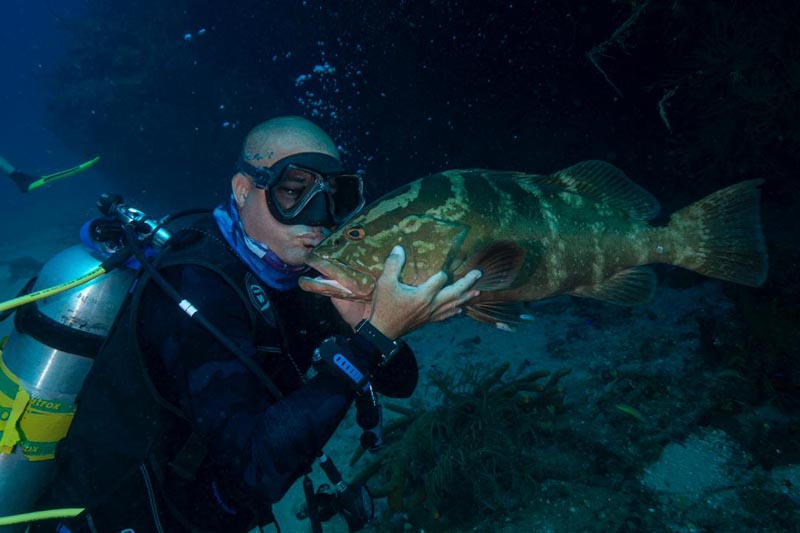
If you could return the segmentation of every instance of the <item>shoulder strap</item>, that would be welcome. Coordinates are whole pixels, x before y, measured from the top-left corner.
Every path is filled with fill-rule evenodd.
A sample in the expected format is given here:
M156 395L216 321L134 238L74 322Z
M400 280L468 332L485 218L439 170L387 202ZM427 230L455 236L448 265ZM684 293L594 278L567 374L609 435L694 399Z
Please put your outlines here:
M247 310L253 329L257 318L252 306L248 304L248 298L242 290L243 285L239 280L248 270L219 232L213 217L209 216L200 219L191 225L178 231L170 240L167 248L154 265L158 269L181 265L195 265L212 271L218 274L237 294Z
M141 286L153 280L162 291L189 316L210 333L244 365L248 370L252 372L276 400L283 396L273 381L257 363L245 355L242 351L227 335L206 319L204 315L161 276L158 270L167 266L195 264L207 268L221 276L236 292L249 314L254 333L257 326L255 315L242 293L236 280L243 278L248 269L236 256L221 236L212 217L206 217L200 221L206 225L194 225L180 231L171 239L165 251L152 263L148 262L141 250L136 248L133 235L128 235L128 240L134 247L134 253L141 263L144 271ZM142 295L142 287L137 287L135 299Z

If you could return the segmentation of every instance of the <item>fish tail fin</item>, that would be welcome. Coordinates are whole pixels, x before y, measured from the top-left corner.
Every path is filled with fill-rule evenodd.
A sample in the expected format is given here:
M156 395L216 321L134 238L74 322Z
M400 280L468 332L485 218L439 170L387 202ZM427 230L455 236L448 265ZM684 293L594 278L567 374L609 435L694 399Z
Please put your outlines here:
M673 214L667 229L672 232L676 240L676 252L672 263L707 276L755 287L761 286L766 280L768 268L767 253L760 218L760 195L759 186L763 180L749 180L728 187L713 193L705 198Z

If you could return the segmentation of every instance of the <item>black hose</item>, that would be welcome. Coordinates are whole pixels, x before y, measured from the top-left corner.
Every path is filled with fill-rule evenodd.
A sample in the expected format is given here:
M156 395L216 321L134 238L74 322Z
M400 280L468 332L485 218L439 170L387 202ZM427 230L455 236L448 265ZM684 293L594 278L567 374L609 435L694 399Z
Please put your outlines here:
M169 214L164 217L158 227L160 227L179 218L192 215L199 214L203 214L208 213L214 210L210 208L190 208Z
M134 255L148 274L164 292L177 305L189 316L210 333L227 349L237 357L244 366L254 374L270 393L276 401L284 397L273 381L257 363L246 355L232 340L203 316L197 308L180 295L177 291L154 267L138 245L137 236L134 229L129 225L125 225L124 229L127 241L132 250Z

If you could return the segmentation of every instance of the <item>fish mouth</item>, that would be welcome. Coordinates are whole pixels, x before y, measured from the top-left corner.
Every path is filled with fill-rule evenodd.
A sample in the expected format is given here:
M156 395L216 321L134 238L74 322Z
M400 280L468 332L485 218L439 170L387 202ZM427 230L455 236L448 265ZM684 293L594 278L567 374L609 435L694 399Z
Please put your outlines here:
M372 277L356 270L334 259L328 259L311 252L305 263L322 275L314 278L302 276L299 281L299 285L303 290L339 299L361 301L370 301L374 287L375 281Z

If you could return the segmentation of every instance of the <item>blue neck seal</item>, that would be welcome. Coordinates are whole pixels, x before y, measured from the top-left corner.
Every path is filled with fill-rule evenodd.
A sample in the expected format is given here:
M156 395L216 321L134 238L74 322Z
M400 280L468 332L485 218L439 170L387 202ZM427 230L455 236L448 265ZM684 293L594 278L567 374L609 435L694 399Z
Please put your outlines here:
M264 244L249 237L244 230L233 195L231 195L229 202L217 207L213 213L218 226L223 236L236 253L259 278L271 288L281 291L287 291L297 286L299 278L310 268L304 265L300 266L287 265L272 251Z

